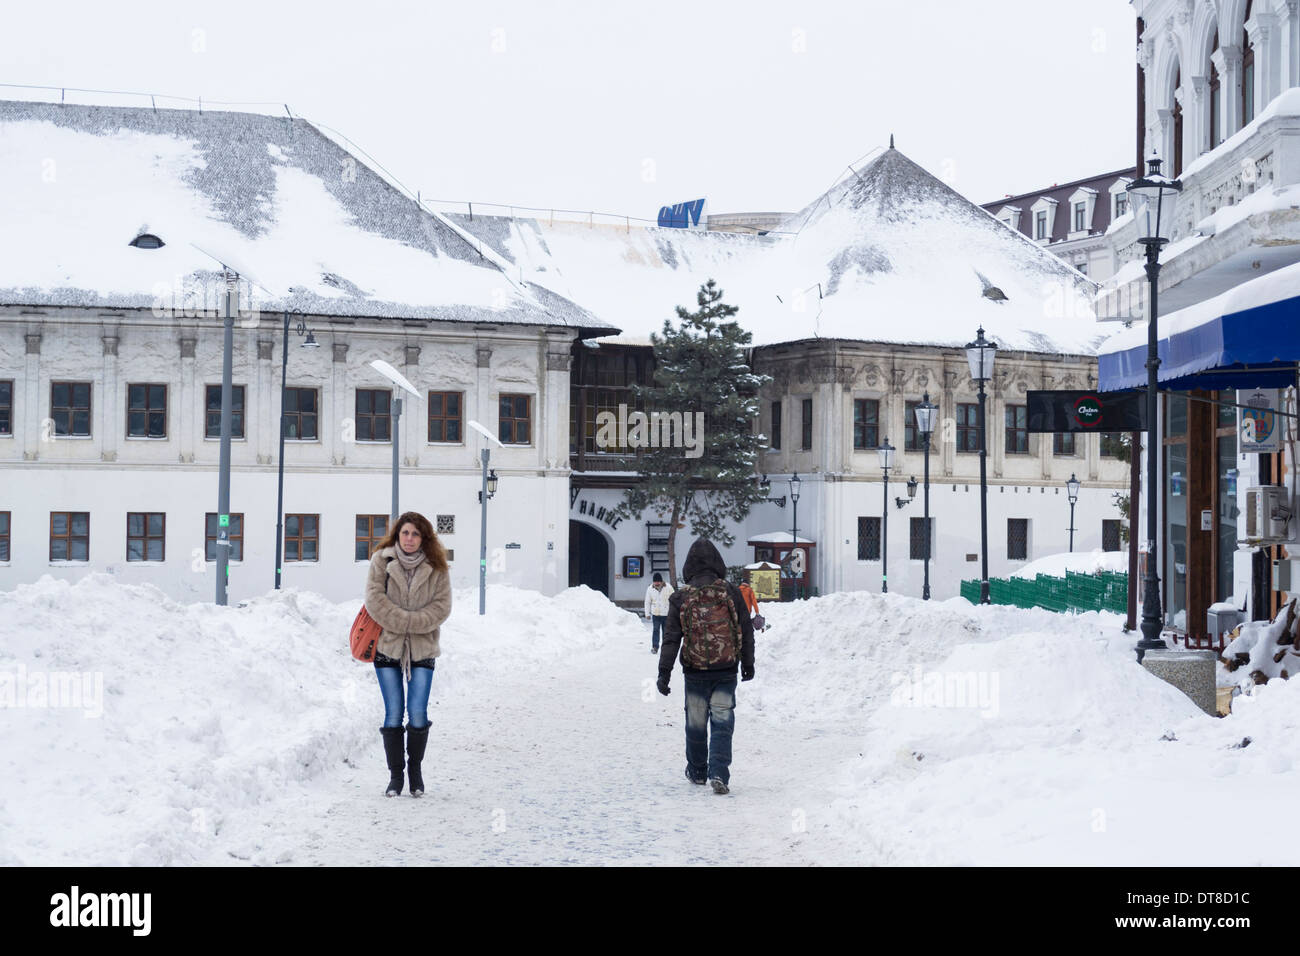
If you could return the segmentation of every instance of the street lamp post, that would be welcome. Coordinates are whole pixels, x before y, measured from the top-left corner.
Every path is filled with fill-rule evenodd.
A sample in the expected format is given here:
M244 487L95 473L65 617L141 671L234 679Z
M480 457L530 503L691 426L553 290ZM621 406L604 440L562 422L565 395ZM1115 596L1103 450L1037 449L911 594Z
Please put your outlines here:
M274 586L275 590L281 589L283 534L283 513L285 429L285 403L287 391L287 362L289 326L289 313L286 309L283 313L282 361L278 469L277 519ZM301 337L305 334L307 338L300 347L314 349L319 347L312 332L308 331L303 320L299 319L294 331Z
M1171 237L1175 206L1183 185L1177 180L1169 180L1160 173L1161 160L1153 152L1146 176L1134 180L1127 188L1139 233L1137 241L1145 247L1145 268L1149 285L1148 356L1146 365L1148 373L1146 402L1147 418L1147 557L1141 626L1142 638L1136 648L1138 662L1142 661L1146 651L1165 647L1160 635L1162 628L1162 614L1157 563L1158 520L1157 511L1158 478L1156 433L1158 409L1158 300L1159 250Z
M793 541L791 555L798 548L797 523L797 504L800 496L801 480L795 471L789 481L789 492L793 505L793 527L792 531ZM793 585L795 599L800 596L798 582Z
M481 449L482 476L479 497L481 512L481 531L479 589L480 594L479 609L480 616L485 615L485 601L487 562L486 557L487 517L487 502L495 495L497 482L494 471L489 475L490 448L486 446ZM504 447L498 438L478 422L471 420L467 424L487 439L500 447Z
M1072 554L1073 548L1073 541L1075 529L1074 524L1075 505L1077 501L1080 485L1081 483L1072 471L1070 479L1065 483L1070 506L1069 546L1069 550Z
M896 450L886 437L878 450L879 459L883 474L882 521L882 536L881 549L882 571L882 593L887 593L887 534L888 512L888 489L889 471L893 467Z
M399 514L399 470L400 452L399 448L400 422L403 400L395 396L392 403L393 411L391 435L392 455L391 481L392 485L391 500L391 522L395 525ZM409 393L417 399L421 396L413 385L390 364L382 360L374 360L368 364L395 385Z
M973 381L977 384L978 394L980 483L981 495L981 565L980 604L990 604L988 565L987 498L987 485L986 400L985 385L991 378L997 345L984 337L982 325L978 330L976 340L966 346L968 361Z
M924 542L923 557L924 565L923 588L923 599L927 601L930 597L929 572L929 563L931 556L931 535L929 500L929 457L932 432L935 424L936 406L930 402L928 392L924 392L921 404L916 407L915 412L918 428L922 435L924 454L924 507L923 530Z

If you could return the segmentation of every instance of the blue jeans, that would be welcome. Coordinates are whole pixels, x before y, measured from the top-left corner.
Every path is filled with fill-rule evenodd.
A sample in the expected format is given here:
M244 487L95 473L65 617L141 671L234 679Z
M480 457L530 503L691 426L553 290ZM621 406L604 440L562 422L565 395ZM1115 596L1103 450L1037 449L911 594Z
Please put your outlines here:
M732 753L732 739L735 721L735 694L737 683L737 675L713 676L685 674L685 725L687 768L693 777L718 778L729 784L729 769Z
M428 726L427 706L434 670L432 666L412 666L405 704L409 715L409 725L414 728L422 728ZM376 665L375 669L383 698L385 710L384 727L401 727L404 707L402 668Z
M652 650L657 650L659 647L662 631L666 620L666 616L652 616Z

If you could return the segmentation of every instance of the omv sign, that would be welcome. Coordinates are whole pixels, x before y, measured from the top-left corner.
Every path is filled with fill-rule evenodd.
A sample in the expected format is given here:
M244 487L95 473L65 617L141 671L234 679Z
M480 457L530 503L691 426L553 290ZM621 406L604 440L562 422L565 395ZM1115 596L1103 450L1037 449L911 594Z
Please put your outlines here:
M697 200L674 205L661 207L658 214L658 223L659 227L676 228L696 228L700 226L706 200L702 198Z

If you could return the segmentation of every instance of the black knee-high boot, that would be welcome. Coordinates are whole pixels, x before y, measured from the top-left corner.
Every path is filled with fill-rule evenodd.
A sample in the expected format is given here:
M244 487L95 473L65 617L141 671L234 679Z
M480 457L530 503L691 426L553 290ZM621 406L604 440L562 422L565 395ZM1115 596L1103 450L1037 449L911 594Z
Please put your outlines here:
M387 764L390 772L390 780L385 795L390 797L401 794L403 787L404 756L403 751L403 727L381 727Z
M421 767L427 744L430 726L416 728L407 726L407 755L410 786L410 792L413 797L421 797L424 793L424 786L422 778Z

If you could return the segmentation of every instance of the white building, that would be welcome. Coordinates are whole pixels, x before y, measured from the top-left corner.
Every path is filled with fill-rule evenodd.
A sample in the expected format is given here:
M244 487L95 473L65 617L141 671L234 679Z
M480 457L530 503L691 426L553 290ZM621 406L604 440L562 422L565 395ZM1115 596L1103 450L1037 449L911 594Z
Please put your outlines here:
M1213 402L1236 402L1236 389L1295 388L1300 338L1300 32L1300 11L1286 0L1149 0L1134 6L1140 20L1138 112L1142 154L1162 157L1164 174L1180 179L1183 189L1174 214L1172 240L1160 255L1158 327L1162 343L1160 439L1160 573L1165 622L1175 631L1200 637L1207 633L1206 610L1212 603L1229 600L1255 617L1270 617L1287 595L1281 581L1290 555L1284 542L1249 543L1244 513L1249 486L1285 484L1289 500L1295 498L1293 454L1241 454L1234 407ZM1099 303L1100 318L1140 320L1103 347L1100 387L1107 389L1145 384L1147 284L1137 226L1131 214L1112 223L1108 235L1117 268ZM1146 493L1137 520L1145 527ZM1296 541L1294 520L1287 535Z
M477 582L479 441L467 424L477 419L507 443L491 453L501 488L489 507L488 580L551 592L588 582L621 601L639 601L661 554L655 518L612 519L635 463L590 443L593 417L654 371L647 336L715 277L754 336L751 365L774 378L755 426L773 440L761 463L779 499L792 472L803 478L797 531L810 542L809 586L820 591L879 587L884 570L875 528L889 512L889 590L920 595L922 567L911 532L923 495L901 508L885 500L874 446L889 437L900 451L891 500L924 465L908 433L909 405L928 393L941 408L930 466L934 543L929 576L934 597L955 596L960 579L978 577L979 522L974 391L961 348L982 326L1003 349L989 393L990 571L995 577L1067 546L1069 517L1063 482L1073 472L1085 483L1076 513L1076 549L1117 537L1112 492L1125 486L1125 470L1090 435L1073 445L1026 431L1025 390L1093 386L1097 329L1087 305L1095 286L1034 243L1013 234L892 148L765 235L433 214L307 122L265 115L0 103L0 157L15 174L0 184L0 204L22 228L0 236L0 589L50 574L70 578L98 569L193 600L213 595L218 443L213 438L213 387L220 383L223 264L240 274L234 353L237 421L231 501L238 558L229 577L233 600L263 593L273 585L283 314L316 340L288 335L284 582L340 599L360 592L364 559L389 509L391 387L368 366L376 358L396 366L422 393L401 415L402 505L431 516L452 552L455 585ZM724 555L742 565L794 531L794 503L757 505ZM642 577L624 576L628 558L641 558Z

